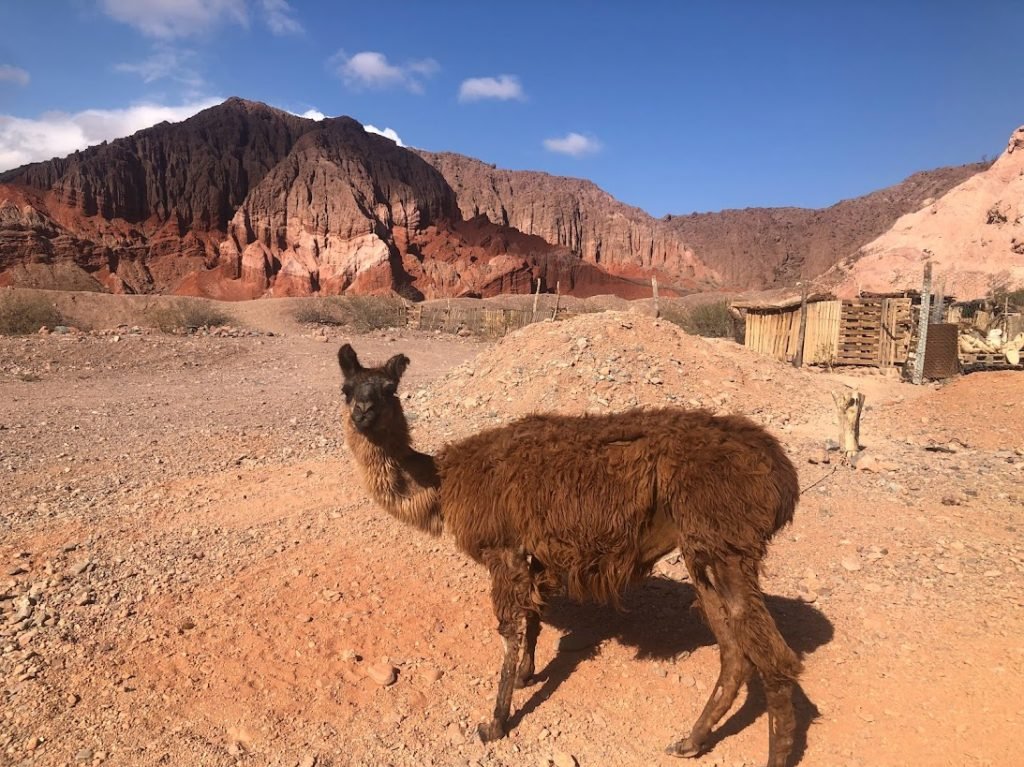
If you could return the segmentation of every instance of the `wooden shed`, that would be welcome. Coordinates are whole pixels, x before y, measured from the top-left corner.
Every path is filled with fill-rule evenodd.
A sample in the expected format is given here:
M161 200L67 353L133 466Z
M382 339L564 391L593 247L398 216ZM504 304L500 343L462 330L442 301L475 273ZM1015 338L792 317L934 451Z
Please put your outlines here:
M915 298L912 294L866 295L854 300L839 300L828 294L815 294L807 297L807 318L803 352L804 364L880 366L902 365L907 359L913 333L912 318ZM734 301L732 307L745 313L745 347L789 362L795 357L799 340L801 297L790 294L766 298Z

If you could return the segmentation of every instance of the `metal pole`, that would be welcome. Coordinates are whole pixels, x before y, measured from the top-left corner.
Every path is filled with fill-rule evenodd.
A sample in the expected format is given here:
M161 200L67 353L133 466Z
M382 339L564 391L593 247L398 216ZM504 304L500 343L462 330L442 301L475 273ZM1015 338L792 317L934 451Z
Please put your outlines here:
M914 384L918 385L922 383L927 339L927 333L930 316L932 265L929 260L924 267L924 272L919 319L918 343L915 360L914 371L912 380Z

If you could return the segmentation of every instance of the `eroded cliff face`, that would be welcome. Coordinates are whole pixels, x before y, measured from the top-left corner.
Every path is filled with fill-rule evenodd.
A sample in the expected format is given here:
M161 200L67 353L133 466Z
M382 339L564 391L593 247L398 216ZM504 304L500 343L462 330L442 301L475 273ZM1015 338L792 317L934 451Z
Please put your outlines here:
M627 278L640 278L655 274L667 285L682 289L713 286L720 280L716 271L701 261L687 245L665 224L642 211L619 202L591 182L537 172L503 170L459 154L419 152L421 156L438 169L455 191L462 214L466 219L482 215L492 222L514 228L565 248L587 263L609 273Z
M453 189L437 169L415 153L366 131L353 119L304 120L260 104L232 99L181 123L159 125L125 138L59 159L22 168L0 175L0 283L26 284L64 286L123 292L172 292L228 299L320 293L399 291L412 298L530 291L539 279L544 290L560 287L567 292L637 292L636 284L582 261L572 250L478 216L465 221Z
M307 295L316 291L335 294L354 288L359 292L396 289L412 279L401 271L402 245L413 240L418 232L460 219L454 195L441 176L428 163L384 137L365 132L360 124L348 117L323 121L317 129L303 136L286 158L261 180L234 214L220 249L221 263L230 266L240 279L274 295Z
M73 265L97 280L102 289L132 292L172 292L185 275L217 265L217 247L235 210L269 170L278 165L301 135L317 124L253 102L231 99L178 124L162 123L128 137L86 149L63 158L32 164L0 174L0 207L7 211L0 219L0 265L0 281L12 281L28 272L44 274L58 264L66 272Z
M104 219L119 219L132 224L173 221L180 230L223 230L251 189L286 155L301 135L316 127L318 123L253 102L232 98L177 124L162 123L128 137L98 145L65 157L28 165L0 174L0 183L11 183L53 193L53 200L86 216L99 216Z

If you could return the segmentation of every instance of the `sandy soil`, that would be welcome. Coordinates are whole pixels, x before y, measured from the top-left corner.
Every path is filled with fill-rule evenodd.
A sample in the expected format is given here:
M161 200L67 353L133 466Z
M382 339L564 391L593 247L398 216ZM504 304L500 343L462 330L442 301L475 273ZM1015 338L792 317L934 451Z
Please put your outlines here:
M176 337L145 331L0 340L0 764L37 765L594 765L680 764L660 750L689 729L716 678L717 650L695 611L684 567L672 556L627 597L625 614L556 599L538 646L539 684L516 693L512 734L497 744L481 746L468 734L491 710L501 651L490 610L487 575L449 545L405 529L369 503L342 442L336 346L346 339L370 362L403 351L413 360L402 389L418 442L428 448L531 409L594 410L666 403L745 412L767 424L785 441L807 489L795 520L774 543L763 584L782 631L805 658L798 752L800 765L1016 765L1024 722L1024 420L1018 373L975 374L942 386L912 387L876 373L796 371L725 342L705 342L638 315L604 314L530 327L495 344L405 332L317 336L280 317L274 302L258 302L245 321L274 335ZM694 765L760 765L768 747L763 697L756 682L721 727L711 750ZM829 391L852 383L868 393L862 468L838 467L824 445L836 432ZM397 683L383 687L366 674L379 662L397 668Z

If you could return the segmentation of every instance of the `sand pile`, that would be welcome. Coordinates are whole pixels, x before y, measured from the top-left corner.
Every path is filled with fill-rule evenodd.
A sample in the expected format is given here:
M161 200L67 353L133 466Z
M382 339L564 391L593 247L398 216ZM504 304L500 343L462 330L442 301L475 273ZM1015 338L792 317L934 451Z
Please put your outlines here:
M832 406L827 386L818 373L793 368L778 361L752 354L730 340L706 339L686 334L670 322L632 313L606 312L578 316L564 321L533 324L506 337L471 362L463 364L422 390L406 391L407 411L414 420L427 420L444 428L446 438L536 412L553 411L569 414L614 412L636 407L674 406L744 414L781 431L829 413Z

